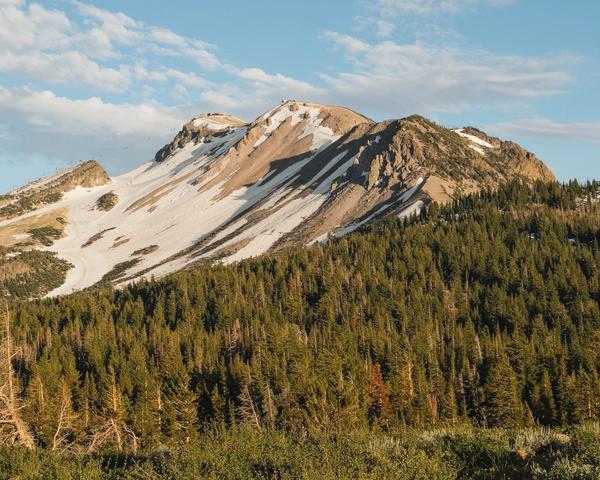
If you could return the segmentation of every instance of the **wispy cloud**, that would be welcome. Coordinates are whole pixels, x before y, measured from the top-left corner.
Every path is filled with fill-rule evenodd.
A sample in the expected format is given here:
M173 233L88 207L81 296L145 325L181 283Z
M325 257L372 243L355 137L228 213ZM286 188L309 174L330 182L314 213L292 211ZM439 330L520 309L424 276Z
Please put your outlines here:
M343 50L347 53L353 56L367 51L372 47L367 43L353 36L333 31L326 31L323 35L324 38L330 40L335 47Z
M243 82L225 82L203 92L200 97L202 104L214 110L228 111L244 118L253 119L258 113L267 109L280 100L291 98L327 101L329 97L327 89L281 74L270 74L259 68L238 69L235 76Z
M561 122L552 120L545 118L535 117L512 122L493 124L488 127L490 131L498 132L498 134L530 137L567 140L592 144L600 145L600 122Z
M376 0L373 4L373 9L378 11L383 16L391 17L409 15L415 15L428 16L433 15L456 14L471 11L478 7L484 6L499 7L503 7L515 3L515 0Z
M192 115L206 110L221 111L251 117L283 98L324 98L323 90L308 83L280 73L270 73L253 66L241 68L219 57L215 46L198 38L187 37L168 29L147 24L122 13L110 11L76 0L63 3L64 9L53 9L39 4L13 0L0 0L0 131L10 140L0 144L0 158L5 159L18 152L34 156L44 155L71 160L81 157L101 157L107 165L119 173L150 157ZM176 106L166 106L169 100L177 102ZM52 90L59 87L63 93L58 94ZM71 88L74 93L72 99L67 93ZM210 79L216 75L219 81Z
M389 38L396 29L396 25L390 21L374 16L359 16L354 19L356 24L354 30L361 32L368 30L374 30L377 36L383 38Z
M356 103L359 98L363 107L385 112L428 113L460 110L484 104L487 108L506 106L515 102L527 102L535 98L559 94L571 80L569 69L579 59L573 56L561 55L542 57L502 56L488 51L453 47L443 47L421 43L401 44L389 41L373 44L369 44L357 38L329 31L326 37L353 58L353 69L333 75L322 75L325 81L340 102Z
M136 88L135 81L140 79L135 66L140 56L154 55L160 57L185 58L191 62L191 66L209 71L231 67L217 57L213 46L198 39L187 38L169 30L146 25L122 13L115 13L77 1L72 2L76 10L69 15L65 11L49 9L34 3L27 5L21 2L3 0L0 4L0 71L15 76L56 84L93 87L110 92L125 92ZM169 69L159 64L156 68L160 70L156 75L148 74L144 81L161 81L167 75L197 89L201 84L196 74Z
M46 90L36 90L28 87L0 88L0 125L8 126L7 139L0 148L0 156L5 158L11 149L21 154L42 155L69 161L85 158L101 159L108 168L119 171L123 162L129 162L128 167L150 159L157 146L166 141L188 117L182 111L153 102L137 104L107 102L95 96L82 100L73 100Z
M446 15L472 11L480 6L501 6L511 2L503 0L373 0L348 31L321 31L321 40L337 64L345 65L317 75L312 81L291 76L285 72L270 72L258 65L239 65L221 56L217 46L128 16L76 0L57 3L60 9L18 0L0 0L0 131L7 140L0 143L0 160L21 151L31 156L50 155L68 160L96 157L119 173L147 158L192 115L204 111L220 111L251 119L282 99L297 98L345 105L377 118L396 117L415 112L432 115L473 109L508 109L516 104L528 106L541 97L561 94L572 83L571 70L578 57L570 55L539 56L499 55L489 51L472 49L459 42L442 42L428 29L429 41L394 41L398 21L408 14L418 23L437 23L440 11ZM524 121L497 127L537 135L558 128L539 119L526 126ZM597 130L590 129L584 138L591 138Z

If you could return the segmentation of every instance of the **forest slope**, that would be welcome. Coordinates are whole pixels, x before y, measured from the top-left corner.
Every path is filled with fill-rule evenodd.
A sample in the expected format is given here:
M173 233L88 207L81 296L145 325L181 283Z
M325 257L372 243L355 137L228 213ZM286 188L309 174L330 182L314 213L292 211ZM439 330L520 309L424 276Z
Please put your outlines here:
M600 391L598 349L600 342L600 275L598 185L538 183L532 188L517 182L495 193L472 194L444 207L435 204L407 221L396 220L380 223L340 239L229 265L206 265L156 281L145 281L116 291L107 286L58 299L13 304L15 342L21 347L15 360L25 420L30 424L38 445L50 447L63 400L73 414L67 437L77 445L88 445L109 423L115 421L122 435L120 448L131 448L132 431L139 446L190 440L209 427L227 428L239 423L310 434L335 432L348 428L398 429L406 426L437 427L466 423L485 427L554 426L598 420ZM115 437L108 432L103 448L115 448Z

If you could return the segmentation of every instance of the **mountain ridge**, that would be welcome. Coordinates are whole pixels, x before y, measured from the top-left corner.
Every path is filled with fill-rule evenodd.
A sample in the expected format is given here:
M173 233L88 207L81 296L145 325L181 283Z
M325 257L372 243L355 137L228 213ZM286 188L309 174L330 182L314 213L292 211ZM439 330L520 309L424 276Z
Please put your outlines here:
M497 186L510 180L554 180L553 174L536 156L514 143L494 138L472 127L450 130L418 115L377 122L347 108L289 100L260 115L250 123L229 115L215 113L197 116L183 126L171 142L158 150L153 160L124 175L110 178L97 163L84 163L60 176L79 180L62 182L62 191L53 190L52 201L33 203L30 207L0 221L0 244L11 259L28 250L45 250L72 264L62 285L46 293L59 295L107 280L119 285L143 277L160 276L206 261L232 262L295 245L307 245L332 236L341 236L377 219L393 215L403 218L418 212L433 200L444 203L466 193ZM44 242L37 241L30 226L47 233ZM5 196L13 202L17 191Z

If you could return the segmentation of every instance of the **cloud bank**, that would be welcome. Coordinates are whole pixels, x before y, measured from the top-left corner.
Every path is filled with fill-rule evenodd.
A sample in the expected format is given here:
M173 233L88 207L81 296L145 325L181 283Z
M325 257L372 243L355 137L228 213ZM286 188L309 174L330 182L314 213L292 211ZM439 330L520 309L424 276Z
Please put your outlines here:
M414 113L429 115L480 108L504 110L529 105L537 99L562 94L573 81L571 70L580 59L570 54L539 57L506 55L460 46L447 46L436 43L391 41L396 28L394 19L403 16L430 16L465 13L480 7L504 7L512 2L503 0L371 0L364 16L357 18L352 33L333 31L314 32L340 66L326 73L318 71L314 81L293 77L283 72L269 72L260 66L241 66L220 56L218 47L198 38L189 38L171 30L150 25L119 12L114 12L75 0L56 9L20 0L0 0L0 136L0 162L7 158L44 158L58 163L93 157L103 162L113 174L123 172L148 159L190 116L205 111L220 111L251 119L283 99L292 98L342 104L376 118L397 117ZM598 124L565 127L541 118L497 126L507 132L520 132L534 135L571 133L573 137L589 139L598 133ZM376 41L365 39L364 31L373 29Z

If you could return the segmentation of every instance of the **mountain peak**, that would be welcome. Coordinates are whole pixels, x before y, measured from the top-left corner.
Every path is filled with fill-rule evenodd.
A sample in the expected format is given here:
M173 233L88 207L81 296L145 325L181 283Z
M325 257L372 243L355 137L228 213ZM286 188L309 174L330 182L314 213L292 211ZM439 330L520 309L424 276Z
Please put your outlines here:
M377 122L347 108L292 100L279 104L250 123L222 113L200 114L185 124L172 141L156 153L156 161L111 181L96 163L85 163L74 173L43 183L66 191L76 184L89 187L51 198L52 202L24 202L32 208L16 212L0 226L0 241L7 237L14 254L39 246L37 241L19 246L22 238L30 239L31 231L55 233L43 237L43 246L74 265L61 286L50 293L57 295L105 281L121 284L143 277L163 275L200 262L230 262L295 245L306 245L332 236L341 236L377 219L390 216L405 217L418 212L432 201L447 202L463 194L497 186L510 180L553 180L553 175L537 157L514 143L494 138L472 127L450 130L419 115ZM94 177L91 183L82 180Z
M363 123L372 123L373 121L365 116L345 107L335 106L318 103L295 100L287 100L276 106L258 117L254 124L260 124L260 122L268 122L272 118L281 118L285 119L290 117L296 122L304 119L317 118L321 119L321 125L332 129L335 134L339 134L344 133L354 126Z
M202 127L216 131L220 131L229 128L237 128L245 125L247 123L236 117L229 115L218 113L209 113L205 114L201 114L193 118L189 124L194 127L198 128Z
M160 149L155 155L155 161L160 162L164 160L191 141L198 143L205 139L209 139L216 135L222 135L229 131L242 127L246 125L244 121L234 116L218 113L208 113L196 116L190 122L186 123L171 142Z

